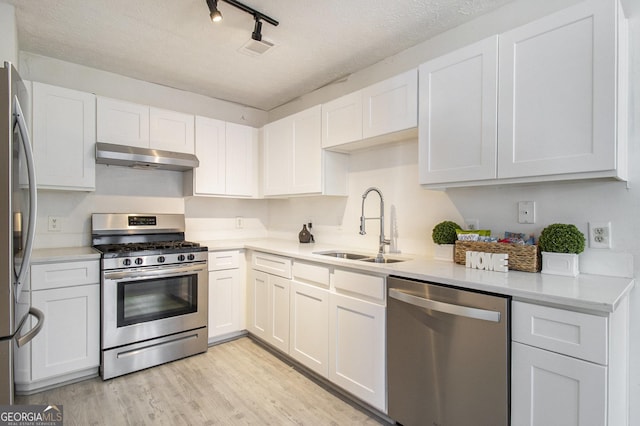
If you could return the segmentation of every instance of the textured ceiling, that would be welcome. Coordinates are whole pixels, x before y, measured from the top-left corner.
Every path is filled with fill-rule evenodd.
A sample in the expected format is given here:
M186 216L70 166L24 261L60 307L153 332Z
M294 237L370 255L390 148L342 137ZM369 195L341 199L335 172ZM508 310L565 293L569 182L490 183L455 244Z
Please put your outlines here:
M0 0L15 5L20 49L39 54L258 108L267 111L288 101L368 66L504 4L512 0L246 0L242 2L279 21L280 25L275 27L265 22L262 28L263 39L271 41L276 46L257 58L238 51L250 38L253 27L253 17L222 1L218 3L225 20L216 24L210 22L206 0Z

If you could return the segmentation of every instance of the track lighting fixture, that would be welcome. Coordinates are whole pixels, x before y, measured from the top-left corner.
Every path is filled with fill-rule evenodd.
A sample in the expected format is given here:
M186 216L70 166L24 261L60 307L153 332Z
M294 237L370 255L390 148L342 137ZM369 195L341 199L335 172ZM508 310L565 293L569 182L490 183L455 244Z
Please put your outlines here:
M222 15L220 11L218 10L217 6L218 0L206 0L208 7L210 11L210 17L213 23L214 22L220 22L222 19Z
M261 32L262 26L262 21L265 21L274 26L278 26L279 22L272 18L246 5L235 0L221 0L253 16L255 21L254 28L251 36L253 40L260 41L262 40L262 36ZM218 0L206 0L210 13L210 17L213 22L220 22L222 19L222 15L218 8Z

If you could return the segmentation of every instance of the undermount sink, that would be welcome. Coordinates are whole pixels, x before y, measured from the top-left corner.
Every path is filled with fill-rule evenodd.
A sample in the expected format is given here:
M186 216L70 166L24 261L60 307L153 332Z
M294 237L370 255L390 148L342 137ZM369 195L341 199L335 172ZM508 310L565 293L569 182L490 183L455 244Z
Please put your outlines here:
M378 263L394 263L401 262L405 261L405 259L387 258L383 258L381 261L376 258L374 258L368 257L370 258L359 259L365 262Z
M402 262L407 259L389 258L384 258L383 261L377 261L376 257L371 255L366 255L344 251L334 250L336 251L313 252L316 254L338 258L345 259L353 260L357 260L365 262L376 263L393 263Z
M333 257L345 259L356 260L362 260L370 257L369 255L365 255L347 252L341 251L328 251L326 252L316 252L313 254L318 254Z

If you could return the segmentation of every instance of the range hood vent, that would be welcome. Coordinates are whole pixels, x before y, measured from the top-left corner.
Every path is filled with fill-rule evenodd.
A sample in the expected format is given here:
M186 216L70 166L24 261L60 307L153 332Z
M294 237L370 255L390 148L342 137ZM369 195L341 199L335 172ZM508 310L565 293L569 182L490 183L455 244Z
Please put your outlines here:
M199 161L195 155L191 154L127 146L98 142L96 145L96 163L101 164L113 165L130 167L140 169L156 169L178 171L183 171L190 170L199 166Z

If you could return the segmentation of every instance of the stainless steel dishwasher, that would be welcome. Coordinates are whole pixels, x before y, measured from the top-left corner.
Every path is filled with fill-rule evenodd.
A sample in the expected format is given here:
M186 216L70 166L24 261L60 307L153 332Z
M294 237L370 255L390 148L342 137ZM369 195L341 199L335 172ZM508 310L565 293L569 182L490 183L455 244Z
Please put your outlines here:
M509 424L510 388L510 317L510 297L481 293L452 287L394 277L387 279L388 287L387 310L387 352L388 414L395 421L406 426L422 425L435 426L496 426Z

